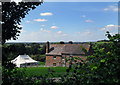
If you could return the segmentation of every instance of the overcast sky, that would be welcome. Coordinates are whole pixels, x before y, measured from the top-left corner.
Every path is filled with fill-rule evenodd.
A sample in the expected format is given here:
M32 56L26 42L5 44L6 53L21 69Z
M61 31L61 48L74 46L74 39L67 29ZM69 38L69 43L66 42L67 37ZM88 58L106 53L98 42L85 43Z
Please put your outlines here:
M21 32L22 32L16 41L12 40L8 41L11 42L44 42L48 41L55 42L63 41L67 42L72 40L72 41L76 42L91 41L95 41L103 39L106 39L105 34L105 33L107 30L111 32L111 34L113 34L117 33L118 25L118 11L117 2L90 2L92 3L84 2L45 2L40 6L36 8L36 9L29 12L29 15L26 15L26 18L22 20L21 26L22 28Z

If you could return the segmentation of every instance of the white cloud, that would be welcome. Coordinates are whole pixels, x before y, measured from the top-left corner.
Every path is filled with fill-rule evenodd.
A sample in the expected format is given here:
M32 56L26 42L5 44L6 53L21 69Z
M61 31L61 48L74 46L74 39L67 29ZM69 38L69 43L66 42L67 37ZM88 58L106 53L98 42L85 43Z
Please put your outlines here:
M87 15L82 15L83 18L87 17L85 16Z
M87 30L83 32L79 32L77 33L81 35L79 36L90 36L88 35L92 34L92 32L88 30Z
M84 42L91 41L98 41L96 40L104 38L104 34L102 37L99 33L93 31L87 30L83 31L84 32L81 31L76 33L73 37L73 38L70 39L74 39L74 40L79 42L80 41Z
M52 29L58 29L60 27L54 26L49 27Z
M109 6L108 8L104 8L104 11L111 11L118 12L118 7L116 6L111 6L113 5Z
M107 29L106 28L102 28L99 30L103 31Z
M40 13L41 16L52 16L53 14L49 12L44 12L46 13Z
M45 27L47 25L41 25L39 26Z
M100 31L107 32L105 31L109 31L111 35L117 34L118 32L118 27L120 26L117 25L112 24L108 25L104 26L106 27L100 28Z
M87 36L85 35L90 35L92 33L90 31L86 31L82 34L84 35Z
M87 19L89 20L85 20L85 22L95 22L93 20Z
M26 23L30 23L30 21L25 21Z
M41 28L40 27L40 31L47 32L49 33L51 31Z
M64 34L62 35L63 37L68 36L68 34Z
M58 31L57 33L58 35L56 36L60 37L64 37L68 36L68 34L64 34L62 31Z
M62 34L62 31L59 31L56 33L61 34Z
M28 31L21 29L23 30L20 30L21 33L24 33Z
M118 29L118 25L110 24L111 25L107 25L103 28L100 28L101 31L113 31Z
M34 19L34 21L41 22L46 22L48 20L44 19Z
M105 26L107 27L114 27L116 25L111 24L109 25Z
M61 31L56 32L56 33L52 31L49 32L49 30L41 28L41 29L36 31L30 32L28 31L24 33L21 33L18 39L19 40L13 40L15 41L10 40L9 43L10 41L13 42L21 42L19 41L24 42L46 42L47 41L54 42L58 41L56 42L62 41L66 41L67 42L71 40L77 42L86 41L84 42L89 41L94 41L95 39L95 41L99 39L104 39L105 38L104 34L103 36L99 35L99 33L88 31L90 30L83 31L85 32L74 33L69 35L64 33Z

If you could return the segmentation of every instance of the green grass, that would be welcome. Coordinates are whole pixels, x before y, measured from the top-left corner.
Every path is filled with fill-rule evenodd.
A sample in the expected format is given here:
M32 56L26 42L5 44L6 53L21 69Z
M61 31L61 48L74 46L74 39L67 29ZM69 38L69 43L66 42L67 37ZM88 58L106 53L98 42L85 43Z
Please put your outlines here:
M41 76L39 75L45 76L45 74L47 74L51 71L49 70L47 69L51 69L53 71L53 75L56 77L59 77L59 75L64 75L66 73L66 69L69 67L28 67L27 69L26 67L25 76ZM22 69L21 67L20 69ZM49 74L49 76L50 76L50 75Z
M45 65L45 62L39 62L40 65Z

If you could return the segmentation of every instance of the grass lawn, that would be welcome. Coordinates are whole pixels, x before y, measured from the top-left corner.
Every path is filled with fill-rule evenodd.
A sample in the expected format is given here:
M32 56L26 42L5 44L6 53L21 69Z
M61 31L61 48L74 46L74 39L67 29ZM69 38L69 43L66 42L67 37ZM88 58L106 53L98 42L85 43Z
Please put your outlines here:
M40 65L45 65L45 62L39 62Z
M53 75L56 77L59 77L59 75L64 75L66 73L66 69L69 67L28 67L27 69L26 67L25 75L28 76L41 76L39 75L45 76L45 74L50 73L48 72L53 71ZM22 69L21 67L20 69ZM50 75L49 74L49 76L50 76Z

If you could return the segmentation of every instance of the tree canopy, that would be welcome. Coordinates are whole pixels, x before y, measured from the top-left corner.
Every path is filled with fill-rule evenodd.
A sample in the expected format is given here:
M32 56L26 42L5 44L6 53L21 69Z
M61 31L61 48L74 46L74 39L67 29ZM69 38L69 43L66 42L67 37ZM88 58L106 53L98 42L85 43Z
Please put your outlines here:
M35 9L37 5L38 6L42 4L42 2L19 2L19 4L18 4L14 2L2 2L2 44L3 44L8 40L12 40L10 39L16 40L17 38L18 35L19 37L20 30L23 28L19 27L19 26L21 22L22 19L25 18L25 15L28 14L29 11Z

